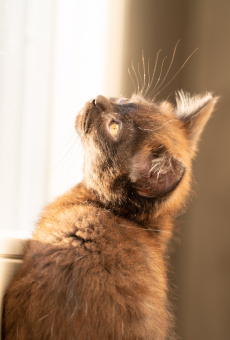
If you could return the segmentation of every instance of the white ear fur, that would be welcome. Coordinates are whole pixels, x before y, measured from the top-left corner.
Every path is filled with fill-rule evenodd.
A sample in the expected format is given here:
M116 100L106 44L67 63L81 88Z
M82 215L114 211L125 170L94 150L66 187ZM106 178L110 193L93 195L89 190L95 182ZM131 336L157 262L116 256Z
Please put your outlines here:
M186 93L181 90L176 93L176 98L177 106L175 112L178 117L182 120L186 120L191 116L192 116L198 112L214 99L211 93L209 92L204 95L196 95L192 96L188 93Z
M204 128L211 115L211 114L218 99L218 97L213 97L211 93L208 93L202 96L198 95L191 97L189 93L184 93L183 91L179 91L176 97L177 105L174 111L176 115L183 123L188 139L190 143L191 151L193 154L195 152L197 147L197 143Z

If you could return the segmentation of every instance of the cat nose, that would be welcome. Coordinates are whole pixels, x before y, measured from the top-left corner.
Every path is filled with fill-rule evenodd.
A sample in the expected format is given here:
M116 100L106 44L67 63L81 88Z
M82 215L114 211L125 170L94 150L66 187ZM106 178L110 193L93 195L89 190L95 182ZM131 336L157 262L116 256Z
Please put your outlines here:
M92 101L95 106L99 108L100 108L101 111L105 111L109 109L111 105L111 104L110 100L105 97L101 95L99 95Z

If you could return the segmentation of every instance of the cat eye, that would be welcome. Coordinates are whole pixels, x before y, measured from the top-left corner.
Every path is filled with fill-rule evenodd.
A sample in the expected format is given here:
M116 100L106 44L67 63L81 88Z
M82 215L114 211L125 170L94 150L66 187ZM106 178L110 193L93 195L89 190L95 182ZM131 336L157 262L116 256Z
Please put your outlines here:
M120 128L120 124L114 121L112 121L109 125L109 130L113 137L118 137L119 132Z
M128 100L126 99L122 99L120 102L120 104L123 104L128 102Z

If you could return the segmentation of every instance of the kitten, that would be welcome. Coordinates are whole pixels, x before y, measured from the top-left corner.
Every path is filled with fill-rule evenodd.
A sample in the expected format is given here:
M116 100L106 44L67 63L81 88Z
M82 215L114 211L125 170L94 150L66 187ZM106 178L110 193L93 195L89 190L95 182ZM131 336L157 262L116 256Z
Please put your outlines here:
M175 339L173 322L168 299L168 286L166 268L166 255L168 243L173 233L173 219L183 209L189 193L191 181L191 161L195 155L200 134L209 118L217 100L209 93L203 96L193 96L178 92L176 108L167 101L156 103L146 100L140 95L135 95L130 99L109 99L100 95L87 103L76 118L76 128L82 140L85 152L83 181L46 208L42 215L32 238L26 246L23 263L6 293L4 303L3 328L3 339L8 340L63 340L143 340L152 339L156 340Z

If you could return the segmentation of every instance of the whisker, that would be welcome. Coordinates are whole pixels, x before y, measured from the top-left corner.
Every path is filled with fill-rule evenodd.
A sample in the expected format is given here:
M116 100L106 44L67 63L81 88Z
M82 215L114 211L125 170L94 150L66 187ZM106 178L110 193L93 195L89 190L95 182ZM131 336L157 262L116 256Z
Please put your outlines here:
M172 92L166 97L165 101L167 101L172 94L174 93Z
M144 94L145 97L147 93L152 84L154 78L157 65L158 61L158 59L159 55L162 50L161 48L157 53L155 63L153 74L150 82L150 78L149 65L150 58L148 61L148 71L149 79L146 91Z
M116 226L120 227L124 227L126 228L139 230L150 231L155 232L153 231L163 232L171 234L171 232L159 229L151 229L141 228L137 228L129 226L119 224Z
M144 91L146 82L146 78L145 67L144 56L144 52L142 49L142 58L143 72L144 84L142 90L141 91L141 95L143 91Z
M138 63L138 73L141 80L142 85L141 90L141 94L143 90L143 82L140 72L139 65L139 61Z
M50 148L51 152L56 152L56 150L59 151L59 148L62 148L64 143L66 145L68 145L69 141L73 139L73 137L78 136L76 131L74 129L72 132L65 137L64 138L60 143L61 144L62 144L62 145L60 145L53 146Z
M79 151L82 155L83 153L82 145L80 141L77 141L77 142L74 147L70 155L69 154L68 162L69 166L68 164L68 169L69 171L73 169L73 168L77 168L79 163L79 157L77 155L79 155ZM76 155L76 158L75 156Z
M170 70L173 63L177 47L180 41L180 39L179 39L176 44L174 49L171 61L167 71L162 81L156 89L155 91L157 91L163 84Z
M153 99L151 100L153 101L159 93L167 87L178 74L180 72L187 62L191 57L198 49L197 47L189 56L185 61L183 64L173 77L160 91L155 94ZM154 94L153 92L152 96Z
M71 146L73 144L75 140L77 141L78 139L76 138L77 136L72 135L70 139L69 137L69 141L62 146L57 152L53 152L53 157L51 157L51 161L55 160L67 147L71 142Z
M178 121L175 119L171 119L173 120L170 120L166 122L159 127L155 129L147 129L139 127L136 127L139 129L145 131L153 131L151 132L156 131L160 129L164 126L173 121Z
M131 75L129 68L128 67L128 72L131 79L133 83L135 91L135 94L137 92L136 89L135 83Z
M131 63L132 64L132 68L136 78L137 82L137 93L139 93L139 82L135 69L133 63L133 59Z
M148 60L148 80L147 91L148 91L149 86L150 82L150 72L149 68L150 58ZM146 92L146 93L147 93L147 92Z
M51 312L50 312L38 320L36 321L39 322L47 317Z
M79 140L77 139L75 140L74 140L70 148L69 149L59 162L52 167L48 170L48 174L49 178L47 178L47 180L54 177L57 173L57 169L59 171L61 163L62 165L64 164L63 161L67 162L73 153L76 148L79 144ZM50 175L51 173L51 177Z
M151 97L151 96L158 84L161 78L162 73L163 69L164 61L166 60L167 56L163 59L162 63L160 73L157 81L153 89L149 95L147 96Z

